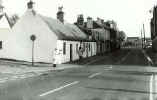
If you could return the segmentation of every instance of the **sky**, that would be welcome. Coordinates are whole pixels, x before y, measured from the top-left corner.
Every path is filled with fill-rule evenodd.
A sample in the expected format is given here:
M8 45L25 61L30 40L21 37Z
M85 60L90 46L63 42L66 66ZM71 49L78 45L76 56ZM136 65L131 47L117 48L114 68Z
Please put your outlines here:
M93 18L96 21L97 17L104 19L105 21L109 20L113 20L116 21L119 29L124 31L128 37L131 36L140 36L141 30L143 27L143 23L145 27L145 32L147 37L150 37L150 20L152 16L152 15L149 11L154 7L152 6L157 5L157 0L33 0L35 3L34 8L36 12L41 14L45 16L50 16L48 17L56 18L56 14L59 6L63 5L63 10L65 13L65 17L64 19L68 22L73 23L76 21L78 13L79 14L83 14L85 19L89 16ZM7 14L11 15L12 14L18 14L20 17L24 14L27 9L27 5L26 5L29 0L2 0L3 5L5 6L5 10Z

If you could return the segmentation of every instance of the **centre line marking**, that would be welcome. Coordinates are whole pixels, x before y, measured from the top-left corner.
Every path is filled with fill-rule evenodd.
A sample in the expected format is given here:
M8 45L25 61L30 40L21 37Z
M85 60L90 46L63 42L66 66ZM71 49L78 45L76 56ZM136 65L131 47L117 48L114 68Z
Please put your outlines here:
M111 69L113 68L111 64L109 67L104 67L104 70L108 70L107 71L109 70L113 70Z
M79 81L75 81L71 83L60 87L53 90L48 91L48 92L43 93L38 96L42 97L45 96L58 91L70 86L74 85L79 83Z
M101 74L100 71L99 73L95 73L89 76L88 78L92 78L96 76Z

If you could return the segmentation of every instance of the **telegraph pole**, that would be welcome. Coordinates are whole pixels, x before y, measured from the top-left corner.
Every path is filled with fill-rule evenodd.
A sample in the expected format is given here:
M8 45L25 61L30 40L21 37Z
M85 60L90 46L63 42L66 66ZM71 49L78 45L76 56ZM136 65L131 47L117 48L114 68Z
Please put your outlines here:
M143 23L143 28L144 40L144 47L145 49L145 44L146 40L145 35L145 28Z
M154 9L153 13L154 15L154 34L156 38L156 19L157 15L156 17L157 12L156 9L157 11L157 6L155 6Z
M141 31L141 36L142 48L143 50L143 41L142 30Z

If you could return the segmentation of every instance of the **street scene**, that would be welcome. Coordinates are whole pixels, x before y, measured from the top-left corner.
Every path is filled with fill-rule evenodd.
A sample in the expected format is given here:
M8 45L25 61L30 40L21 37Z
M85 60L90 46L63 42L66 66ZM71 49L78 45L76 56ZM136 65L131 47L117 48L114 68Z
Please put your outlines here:
M0 100L157 100L157 6L157 2L153 0L148 1L144 0L135 1L131 2L130 0L122 0L121 2L112 0L109 1L105 0L100 0L99 2L95 0L89 2L89 0L85 1L82 0L78 1L65 1L61 0L59 1L21 0L9 1L0 0Z
M24 78L21 78L21 76L17 76L16 81L9 81L4 84L1 84L1 93L0 97L4 100L43 100L66 100L70 99L79 100L110 100L114 99L119 100L119 99L136 100L148 100L152 98L156 98L157 91L156 90L156 77L157 71L155 67L151 67L151 63L142 51L141 49L122 49L111 54L105 55L96 56L92 58L88 59L84 59L83 61L79 62L71 62L71 64L67 64L63 65L68 69L64 69L50 68L45 72L38 74L39 72L35 71L36 73L35 75L31 74ZM63 67L62 65L57 67Z

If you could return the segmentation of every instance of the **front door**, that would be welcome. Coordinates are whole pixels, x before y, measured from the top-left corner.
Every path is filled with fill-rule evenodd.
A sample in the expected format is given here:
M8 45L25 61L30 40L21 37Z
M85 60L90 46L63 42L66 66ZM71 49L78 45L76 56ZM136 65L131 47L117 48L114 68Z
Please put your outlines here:
M72 46L72 44L70 44L70 61L72 61L73 57Z

